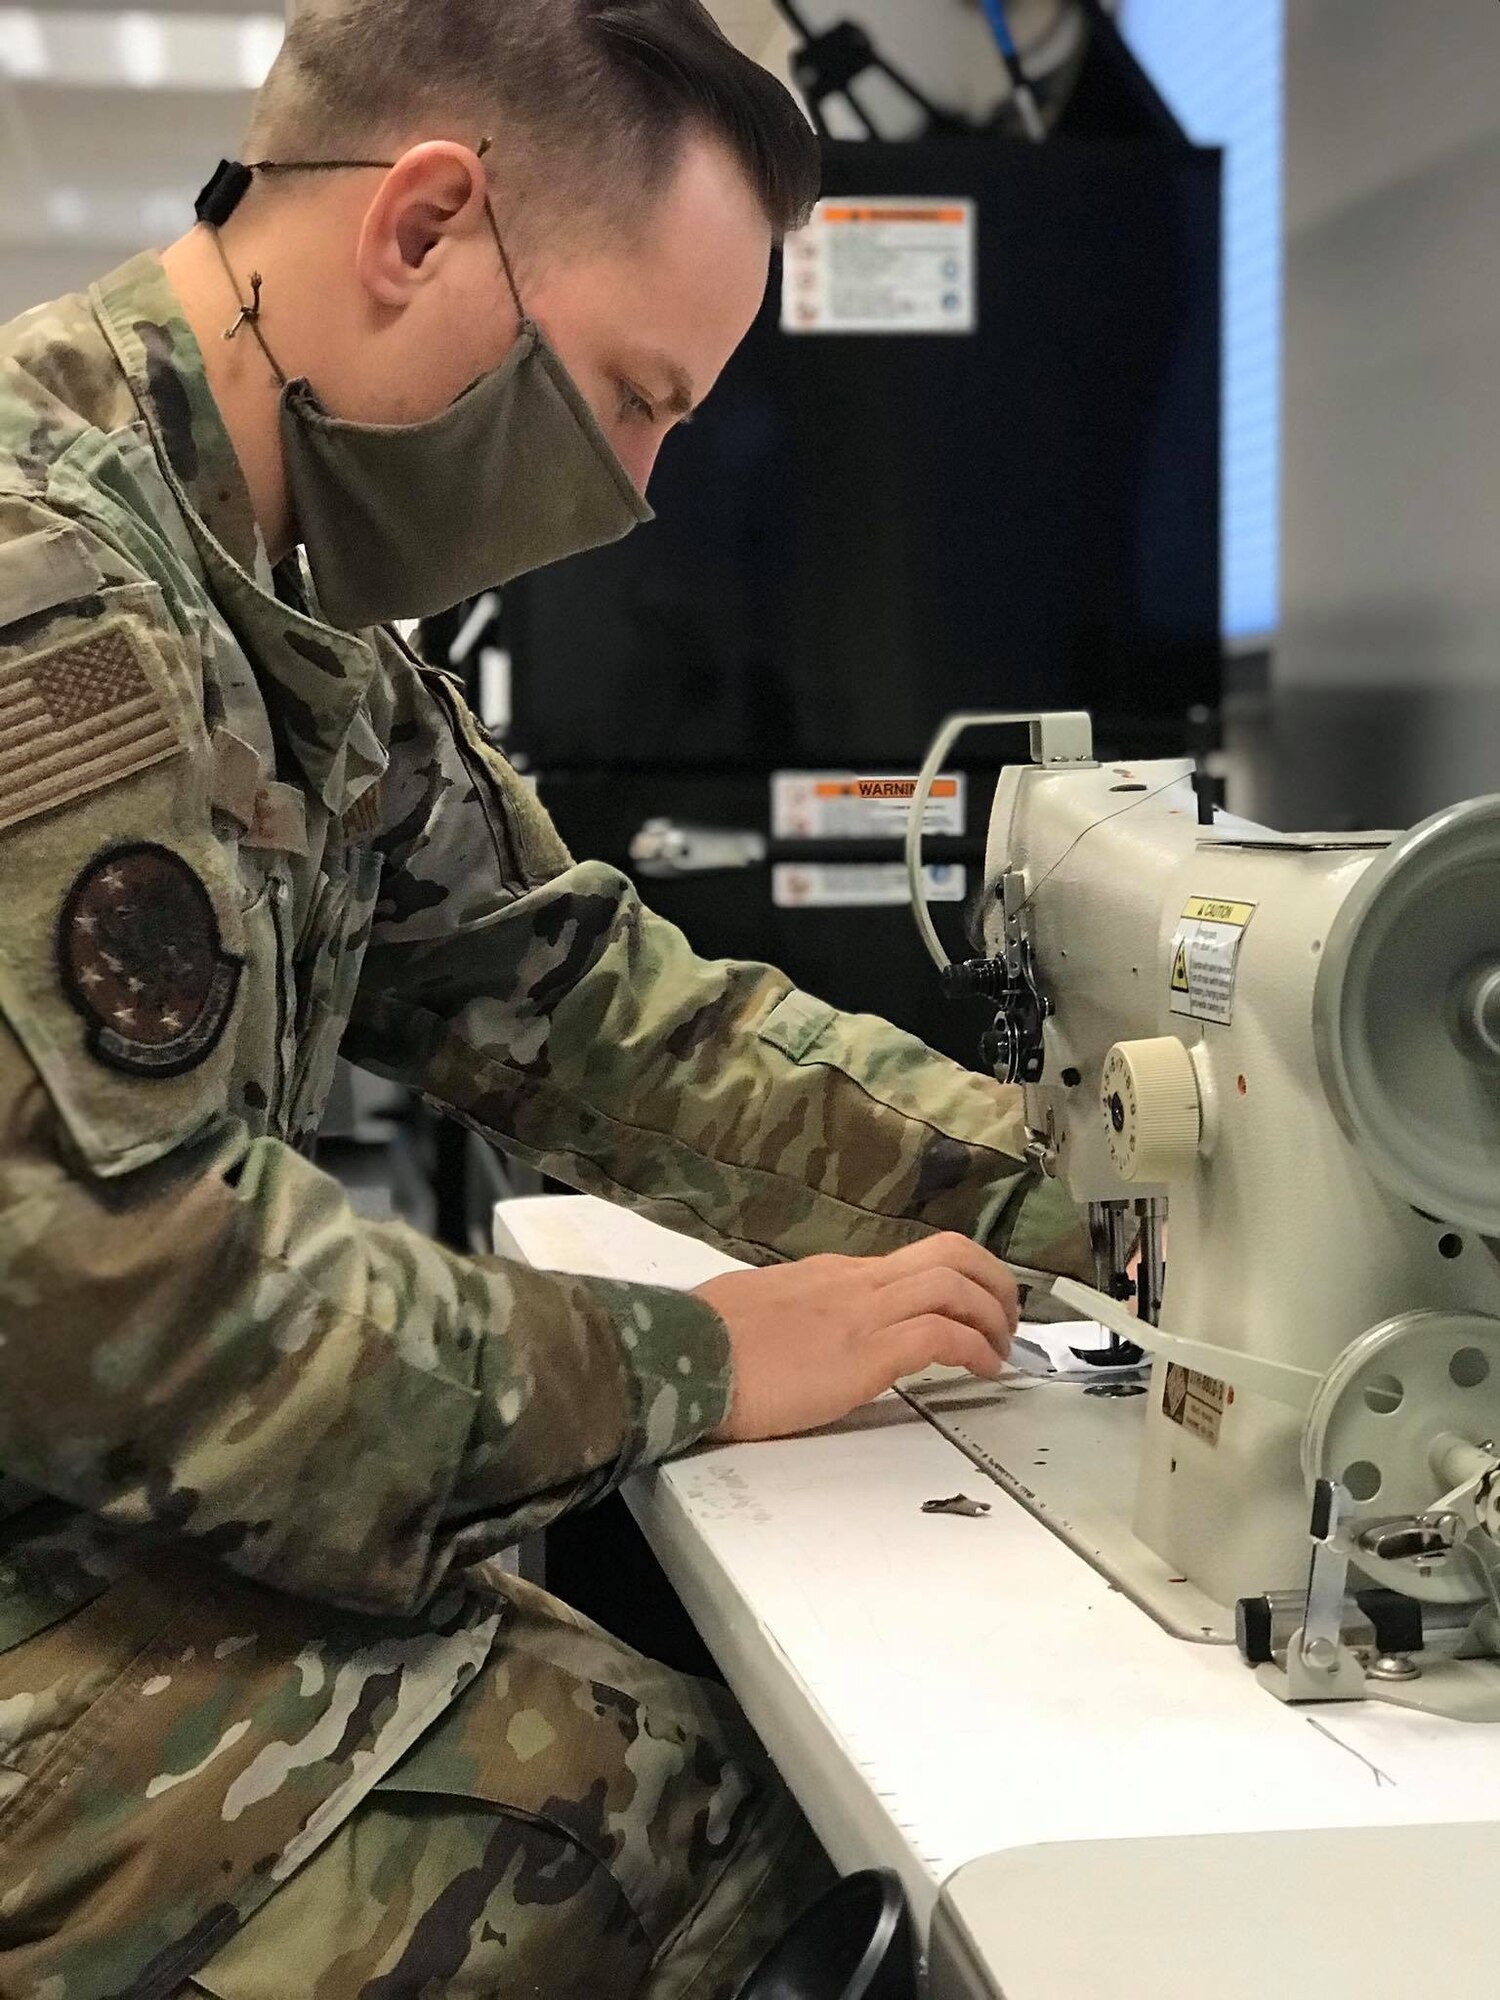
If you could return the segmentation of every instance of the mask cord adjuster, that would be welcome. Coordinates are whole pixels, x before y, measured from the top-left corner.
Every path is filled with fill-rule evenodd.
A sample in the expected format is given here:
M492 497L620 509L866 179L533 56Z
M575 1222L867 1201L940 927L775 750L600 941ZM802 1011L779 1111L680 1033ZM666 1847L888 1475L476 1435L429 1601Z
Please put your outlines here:
M209 232L239 308L237 316L230 325L224 328L221 337L226 341L232 341L243 327L248 327L281 388L286 388L288 378L270 351L260 327L262 276L257 270L250 274L251 297L248 303L243 299L240 287L217 226L210 224Z
M258 321L260 314L260 302L263 280L259 271L250 273L251 301L248 305L242 303L237 317L221 334L221 338L226 341L232 340L243 325Z
M230 218L252 185L254 169L242 162L222 159L195 199L194 212L198 220L216 229Z

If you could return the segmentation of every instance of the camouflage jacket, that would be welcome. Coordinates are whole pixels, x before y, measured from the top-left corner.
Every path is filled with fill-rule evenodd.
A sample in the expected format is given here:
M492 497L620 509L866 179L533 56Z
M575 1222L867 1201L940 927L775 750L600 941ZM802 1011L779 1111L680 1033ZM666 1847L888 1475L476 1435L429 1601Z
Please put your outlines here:
M168 1574L185 1550L263 1591L268 1607L254 1644L194 1606L173 1641L215 1647L212 1706L155 1662L134 1837L170 1848L176 1792L209 1785L239 1833L221 1896L242 1914L327 1833L476 1671L495 1635L494 1601L465 1580L473 1563L711 1431L726 1410L730 1373L723 1325L696 1299L459 1256L399 1224L362 1221L307 1156L338 1051L417 1088L522 1159L761 1261L826 1249L878 1253L940 1226L973 1232L1031 1262L1082 1256L1064 1197L1020 1165L1018 1100L873 1019L842 1016L762 965L702 962L611 867L574 859L447 679L385 631L349 634L320 620L299 558L270 568L195 345L156 258L141 256L81 296L36 310L0 334L0 1652L73 1618L120 1579ZM36 1793L59 1722L0 1703L0 1816L46 1826ZM186 1890L159 1943L202 1918Z

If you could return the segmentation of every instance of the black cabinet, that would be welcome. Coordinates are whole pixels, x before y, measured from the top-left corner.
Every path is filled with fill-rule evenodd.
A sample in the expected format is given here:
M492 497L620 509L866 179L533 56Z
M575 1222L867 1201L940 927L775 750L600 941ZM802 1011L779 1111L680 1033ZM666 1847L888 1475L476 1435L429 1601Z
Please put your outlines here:
M527 759L574 849L627 865L630 836L649 817L766 830L770 774L781 769L912 772L938 722L956 708L1088 707L1108 751L1137 757L1180 750L1187 709L1217 703L1219 683L1219 155L1182 145L1057 138L1043 146L979 136L827 147L825 190L830 196L962 198L975 212L977 324L971 334L786 333L777 273L756 325L694 422L667 440L651 492L658 519L624 541L521 580L504 593L500 631L513 660L513 747ZM642 884L647 900L680 921L700 950L778 960L799 983L847 1006L874 1008L971 1060L983 1011L945 1012L904 908L778 908L763 868ZM975 782L967 839L934 855L966 864L977 889L989 785ZM825 859L890 861L890 845L826 851ZM956 946L961 912L943 915Z

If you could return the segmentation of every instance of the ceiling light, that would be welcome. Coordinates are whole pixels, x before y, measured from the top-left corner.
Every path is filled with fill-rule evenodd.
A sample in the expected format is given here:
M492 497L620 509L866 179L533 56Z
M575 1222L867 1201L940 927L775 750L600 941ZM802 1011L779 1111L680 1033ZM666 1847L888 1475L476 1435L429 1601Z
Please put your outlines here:
M161 17L132 10L119 15L115 25L115 43L122 80L138 88L157 88L167 77L167 38Z
M47 190L46 203L49 220L57 230L71 234L82 234L88 221L88 202L83 192L74 186L56 185Z
M47 87L237 92L259 88L282 41L283 16L264 5L238 13L134 7L120 12L102 6L48 7L0 5L0 77Z
M19 7L0 7L0 73L20 81L30 81L45 77L49 68L47 49L39 21L32 9Z
M150 242L165 242L182 233L192 222L193 189L189 188L153 189L140 199L140 232Z
M238 24L236 36L239 62L239 80L245 89L259 90L280 48L283 37L283 24L277 17L268 15L250 16Z

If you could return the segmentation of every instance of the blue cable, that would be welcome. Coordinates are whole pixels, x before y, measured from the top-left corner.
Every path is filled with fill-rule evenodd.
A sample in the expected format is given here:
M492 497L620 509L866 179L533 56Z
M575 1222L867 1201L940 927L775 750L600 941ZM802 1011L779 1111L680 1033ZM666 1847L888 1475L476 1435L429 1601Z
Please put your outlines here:
M1001 0L982 0L983 10L1008 67L1019 60L1019 53L1007 21Z
M982 0L984 14L994 36L1010 79L1023 128L1030 139L1039 143L1045 136L1045 128L1035 96L1020 59L1020 54L1008 24L1002 0Z

